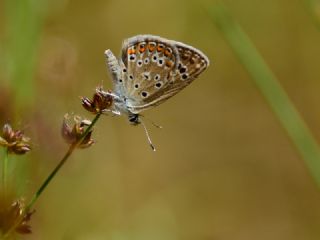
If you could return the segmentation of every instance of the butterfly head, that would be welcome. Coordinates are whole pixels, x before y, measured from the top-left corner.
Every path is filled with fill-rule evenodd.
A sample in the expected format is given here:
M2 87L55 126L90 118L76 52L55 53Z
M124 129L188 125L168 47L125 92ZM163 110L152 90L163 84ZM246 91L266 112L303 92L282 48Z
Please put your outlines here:
M139 125L141 122L139 118L139 114L129 113L128 117L130 124L135 125Z

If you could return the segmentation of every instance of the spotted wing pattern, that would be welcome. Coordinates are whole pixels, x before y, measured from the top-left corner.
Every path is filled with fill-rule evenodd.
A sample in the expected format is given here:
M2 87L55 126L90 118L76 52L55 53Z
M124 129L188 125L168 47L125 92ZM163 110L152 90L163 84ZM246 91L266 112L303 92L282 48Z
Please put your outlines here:
M138 113L148 108L156 106L177 93L192 82L196 78L209 66L209 59L200 51L192 47L185 44L150 35L140 35L135 37L127 39L124 43L122 49L122 55L120 61L120 77L118 77L118 90L126 99L126 103L129 110L133 113Z

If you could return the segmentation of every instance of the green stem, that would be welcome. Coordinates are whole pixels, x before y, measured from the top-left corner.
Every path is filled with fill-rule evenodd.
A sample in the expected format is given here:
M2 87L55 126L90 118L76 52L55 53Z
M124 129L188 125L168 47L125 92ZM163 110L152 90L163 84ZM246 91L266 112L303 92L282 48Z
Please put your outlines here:
M3 192L5 197L7 194L7 186L8 188L7 184L8 166L8 157L9 153L7 148L5 151L3 162Z
M78 141L71 145L66 153L55 168L45 180L38 190L37 191L33 196L30 201L25 208L20 216L20 220L16 221L16 224L11 227L4 235L4 239L10 236L11 232L13 232L16 227L20 224L24 217L26 213L28 213L38 199L39 197L61 168L66 162L75 149L80 145L83 140L96 123L101 115L101 113L98 113L92 121L92 122L78 140Z
M71 145L66 153L62 159L59 163L47 178L43 183L38 190L33 196L26 208L26 210L32 209L31 208L44 190L48 185L60 169L65 163L69 157L72 153L75 148L75 145Z
M304 1L306 8L306 9L313 22L318 29L319 31L320 29L320 14L319 10L320 6L320 2L317 0L306 0Z
M230 15L226 8L221 3L209 8L209 13L236 55L239 60L249 73L277 118L282 126L286 131L290 140L291 140L302 158L308 169L310 174L320 188L320 149L318 144L312 133L297 110L273 73L268 66L247 35L240 26Z
M28 212L32 207L41 194L45 189L51 181L55 176L60 169L65 163L69 157L86 136L95 124L101 115L102 114L97 114L91 123L83 134L81 138L74 144L72 144L64 156L59 163L47 178L43 183L38 190L33 196L29 203L26 207L26 212Z

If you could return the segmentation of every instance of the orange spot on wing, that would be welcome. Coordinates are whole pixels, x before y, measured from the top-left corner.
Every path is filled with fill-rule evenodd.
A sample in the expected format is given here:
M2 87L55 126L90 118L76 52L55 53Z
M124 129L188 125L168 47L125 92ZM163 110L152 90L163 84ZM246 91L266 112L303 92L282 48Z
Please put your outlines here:
M164 48L162 45L158 45L157 47L157 51L160 52L161 52L165 49Z
M146 48L145 49L144 45L140 45L139 48L139 52L141 53L145 52Z
M166 61L165 65L170 68L171 67L173 66L173 62L171 61Z
M128 55L135 54L137 52L133 49L128 49Z
M167 48L164 53L165 56L167 57L171 57L172 54Z
M148 44L148 48L150 52L154 51L155 47L156 46L152 44Z

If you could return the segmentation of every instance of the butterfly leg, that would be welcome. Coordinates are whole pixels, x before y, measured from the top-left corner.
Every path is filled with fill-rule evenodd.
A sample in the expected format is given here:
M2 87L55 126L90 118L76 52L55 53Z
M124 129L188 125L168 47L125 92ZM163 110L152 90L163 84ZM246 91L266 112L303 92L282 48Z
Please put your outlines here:
M114 99L117 100L121 100L121 98L116 94L110 91L104 91L101 89L98 91L103 94L104 97L110 96Z
M112 109L105 109L104 108L103 113L106 114L110 112L115 115L120 116L121 115L120 111Z

